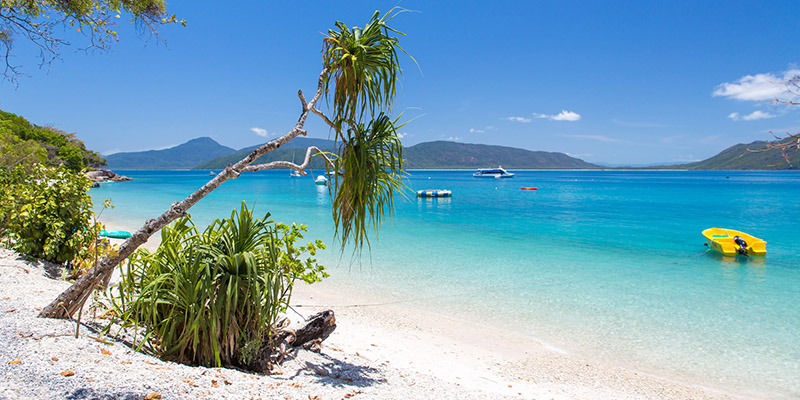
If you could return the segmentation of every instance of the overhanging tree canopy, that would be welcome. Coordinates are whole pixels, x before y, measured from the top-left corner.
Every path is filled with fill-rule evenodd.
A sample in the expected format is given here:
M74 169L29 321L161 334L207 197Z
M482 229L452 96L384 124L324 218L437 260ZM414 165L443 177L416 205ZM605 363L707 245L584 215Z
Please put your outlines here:
M174 15L168 15L165 0L0 0L0 56L5 57L4 77L14 82L21 75L20 66L14 64L11 59L12 51L15 41L20 38L30 41L39 48L40 65L44 65L57 58L61 47L69 44L63 36L56 33L57 28L70 28L82 33L87 39L91 48L107 49L110 44L117 40L117 33L114 29L115 21L124 15L148 33L157 35L159 26L178 22L185 24Z

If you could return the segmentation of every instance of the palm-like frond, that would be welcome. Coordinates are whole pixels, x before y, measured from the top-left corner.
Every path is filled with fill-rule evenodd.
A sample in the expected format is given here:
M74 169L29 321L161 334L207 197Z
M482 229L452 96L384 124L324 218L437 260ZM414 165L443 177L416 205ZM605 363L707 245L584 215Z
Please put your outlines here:
M330 70L324 78L325 93L333 97L332 108L334 122L341 131L343 122L350 123L360 118L368 109L372 116L376 110L388 110L394 97L397 79L400 72L397 50L404 51L399 47L397 38L390 34L405 35L391 28L387 24L397 13L393 14L396 7L382 16L376 11L364 28L356 27L350 28L338 20L335 25L337 29L330 29L324 39L323 52L324 66ZM331 82L333 82L333 90L331 95Z
M402 183L403 147L396 133L398 128L395 121L382 113L368 124L358 123L347 131L348 141L342 145L340 157L335 160L335 170L340 171L341 175L336 175L331 189L333 193L333 216L336 228L336 234L340 236L342 247L351 239L358 250L365 242L369 246L369 231L374 230L376 234L386 211L391 216L393 209L393 193L406 186Z

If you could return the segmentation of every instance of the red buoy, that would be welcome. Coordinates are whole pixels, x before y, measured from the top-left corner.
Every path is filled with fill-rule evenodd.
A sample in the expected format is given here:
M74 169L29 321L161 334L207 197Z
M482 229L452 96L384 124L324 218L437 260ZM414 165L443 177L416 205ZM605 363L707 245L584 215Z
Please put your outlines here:
M538 188L536 187L522 187L519 189L524 190L538 190Z

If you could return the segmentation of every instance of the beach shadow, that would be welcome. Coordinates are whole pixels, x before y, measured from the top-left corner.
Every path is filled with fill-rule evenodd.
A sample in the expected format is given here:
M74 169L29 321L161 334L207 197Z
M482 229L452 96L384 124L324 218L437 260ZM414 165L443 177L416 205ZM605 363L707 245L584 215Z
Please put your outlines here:
M22 255L18 255L17 258L18 261L23 261L27 265L33 268L42 268L45 273L45 277L56 280L61 280L64 266L59 264L37 259L26 258Z
M290 380L305 372L312 376L316 377L319 384L334 387L368 387L386 382L378 369L372 367L359 365L354 364L334 358L326 354L319 353L317 357L323 359L318 362L309 361L305 361L305 369L299 369L293 376L288 377Z
M98 391L92 388L79 388L66 395L63 399L70 400L140 400L146 396L141 393L127 392L114 392Z

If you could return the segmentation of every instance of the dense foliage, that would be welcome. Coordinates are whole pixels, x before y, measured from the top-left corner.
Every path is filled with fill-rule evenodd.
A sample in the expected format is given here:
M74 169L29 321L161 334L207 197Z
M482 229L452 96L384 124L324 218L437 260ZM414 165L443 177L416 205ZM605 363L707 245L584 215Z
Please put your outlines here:
M0 214L2 218L0 229L10 242L13 248L23 254L57 263L71 262L75 257L88 249L95 237L92 220L93 214L91 197L87 192L92 183L83 174L75 173L62 166L50 167L35 163L28 172L22 165L11 169L0 168Z
M165 359L186 363L209 366L235 365L246 366L262 346L269 346L279 314L288 306L294 282L299 279L312 284L328 275L312 256L325 245L319 241L302 245L297 242L303 238L304 226L279 224L268 220L269 214L259 220L243 201L240 211L234 210L229 218L215 221L201 233L187 216L162 229L162 242L154 253L141 249L131 256L111 301L123 325L143 328L144 336L137 346Z
M22 117L8 112L0 111L0 167L12 167L18 164L24 165L29 169L33 164L40 163L52 166L63 165L69 170L77 172L85 168L105 165L105 160L97 153L87 149L82 141L76 138L74 133L67 133L53 128L36 126Z

